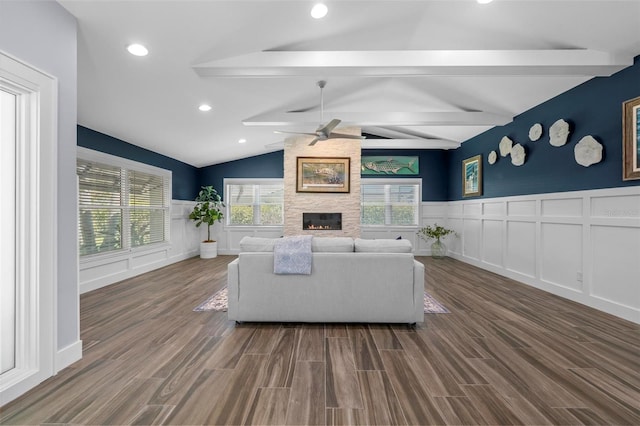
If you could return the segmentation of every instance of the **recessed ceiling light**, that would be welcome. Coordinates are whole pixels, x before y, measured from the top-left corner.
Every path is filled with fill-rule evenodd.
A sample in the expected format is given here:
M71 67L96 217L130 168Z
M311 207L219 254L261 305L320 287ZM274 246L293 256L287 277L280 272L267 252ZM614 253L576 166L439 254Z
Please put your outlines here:
M198 107L198 108L200 111L207 112L211 110L213 108L209 105L207 104L203 104Z
M146 56L148 53L148 49L144 46L140 44L131 44L127 46L127 48L128 52L136 56Z
M494 0L475 0L478 2L476 3L483 4L487 4L492 2Z
M243 138L242 138L238 140L238 143L242 144L247 142L247 140Z
M313 7L311 11L311 16L316 19L320 19L326 16L328 11L328 9L326 5L322 3L318 3L313 6Z

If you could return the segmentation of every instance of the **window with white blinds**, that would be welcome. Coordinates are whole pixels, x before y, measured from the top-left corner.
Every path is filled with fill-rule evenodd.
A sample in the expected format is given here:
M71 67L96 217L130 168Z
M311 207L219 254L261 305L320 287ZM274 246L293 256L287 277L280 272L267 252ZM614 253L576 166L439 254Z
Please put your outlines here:
M420 213L421 189L421 180L395 178L397 179L361 179L361 225L412 226L419 225Z
M225 179L225 197L227 225L232 226L275 226L283 224L283 213L284 185L282 179Z
M169 241L171 186L171 172L136 162L78 147L77 170L79 189L79 204L78 231L80 256L84 256L130 249L142 246Z

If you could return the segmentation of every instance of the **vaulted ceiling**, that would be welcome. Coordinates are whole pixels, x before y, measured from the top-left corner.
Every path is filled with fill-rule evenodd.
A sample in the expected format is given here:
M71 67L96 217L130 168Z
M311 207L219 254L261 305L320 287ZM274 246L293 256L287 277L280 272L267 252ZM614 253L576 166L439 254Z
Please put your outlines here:
M368 136L362 147L449 149L494 126L509 123L513 117L593 77L607 76L632 64L634 56L640 54L640 1L499 0L483 5L473 0L392 0L384 1L340 0L326 1L329 11L325 18L317 20L309 15L315 1L299 0L179 0L142 0L136 1L58 0L78 21L78 124L199 167L282 149L283 136L273 130L313 132L321 122L339 117L345 126L360 126ZM133 42L146 44L150 54L144 58L130 55L124 47ZM319 80L326 80L322 114ZM198 111L199 104L211 104L210 112Z

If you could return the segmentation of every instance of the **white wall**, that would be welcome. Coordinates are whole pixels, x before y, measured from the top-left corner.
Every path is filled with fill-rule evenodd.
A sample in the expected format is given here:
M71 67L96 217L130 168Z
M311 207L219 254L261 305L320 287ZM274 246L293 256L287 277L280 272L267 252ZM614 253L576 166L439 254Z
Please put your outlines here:
M56 336L58 352L56 356L56 370L62 369L81 356L81 342L79 338L79 305L77 271L76 204L77 195L76 188L75 162L77 114L77 49L76 20L56 1L0 1L0 50L43 71L56 78L58 82L57 163L57 183L56 200L58 213L56 234L65 238L57 238L57 289Z
M448 226L456 230L460 237L449 240L450 256L465 262L640 324L640 187L607 189L449 202L446 214Z

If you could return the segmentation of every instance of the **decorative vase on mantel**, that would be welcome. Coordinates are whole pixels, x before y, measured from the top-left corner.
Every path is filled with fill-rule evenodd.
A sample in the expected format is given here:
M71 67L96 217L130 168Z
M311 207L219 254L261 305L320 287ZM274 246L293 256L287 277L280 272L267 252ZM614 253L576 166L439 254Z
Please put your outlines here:
M447 253L447 246L438 238L436 241L431 244L431 255L433 258L440 259L446 257Z
M456 235L455 231L438 225L437 223L432 226L427 226L418 230L417 235L421 237L426 242L432 239L436 239L431 245L431 255L433 258L440 259L446 257L447 253L447 246L440 239L450 234Z

